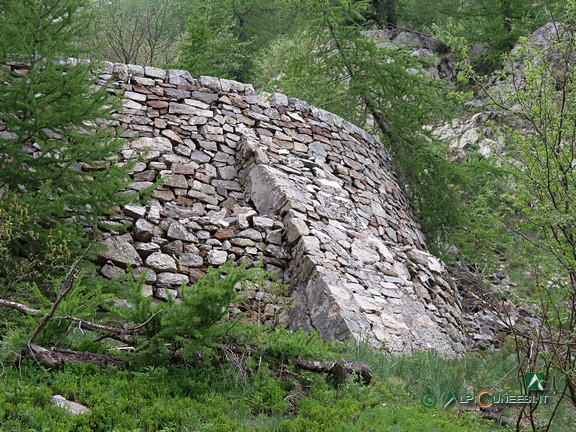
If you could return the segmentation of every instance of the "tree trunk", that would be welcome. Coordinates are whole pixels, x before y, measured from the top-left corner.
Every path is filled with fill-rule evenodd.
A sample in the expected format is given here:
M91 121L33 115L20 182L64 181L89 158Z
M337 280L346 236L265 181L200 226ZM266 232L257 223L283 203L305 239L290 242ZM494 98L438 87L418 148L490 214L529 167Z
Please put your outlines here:
M375 12L375 21L378 27L381 28L388 26L396 27L397 25L396 5L395 0L372 0L372 4Z
M513 19L512 10L512 3L508 0L504 0L502 3L501 16L503 28L506 34L510 34L512 31L512 17Z
M124 361L117 357L105 354L98 354L87 352L81 352L57 348L47 349L35 344L30 344L27 351L27 355L40 363L46 367L54 369L58 369L61 365L75 363L93 364L103 369L113 366L123 370L126 366Z

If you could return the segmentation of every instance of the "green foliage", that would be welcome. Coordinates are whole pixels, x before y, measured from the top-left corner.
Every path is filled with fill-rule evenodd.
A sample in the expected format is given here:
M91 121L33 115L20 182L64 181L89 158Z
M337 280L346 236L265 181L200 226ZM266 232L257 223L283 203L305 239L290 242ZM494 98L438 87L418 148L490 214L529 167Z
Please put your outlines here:
M436 124L454 111L454 106L446 99L451 87L447 82L433 79L425 73L426 61L412 57L409 51L402 49L379 48L360 32L365 24L362 17L368 2L310 0L305 2L295 1L288 4L298 12L299 23L290 34L276 41L258 64L260 82L266 90L281 91L337 114L350 121L379 133L386 148L391 154L428 238L439 250L441 245L458 240L453 232L470 223L471 204L497 171L485 161L478 158L466 164L453 164L445 159L446 148L431 134L429 125Z
M206 75L232 79L237 79L241 74L248 56L250 41L246 40L242 41L233 33L234 21L232 16L214 15L212 2L208 2L192 12L188 19L187 31L180 49L181 53L178 65L191 72L193 76Z
M484 69L491 71L501 66L501 57L512 48L520 36L529 34L550 20L548 13L549 9L562 4L558 1L542 1L532 2L521 0L479 0L471 1L449 0L442 0L431 2L424 2L417 0L398 0L398 15L399 25L412 29L434 34L442 40L446 40L446 34L450 34L452 38L464 37L470 45L478 44L481 48L474 60L480 62Z
M99 217L113 212L116 205L129 202L131 195L117 193L127 185L129 164L118 166L116 154L122 149L122 143L111 128L106 126L111 111L118 103L102 88L96 88L91 66L80 61L63 62L67 57L82 58L87 22L82 8L85 2L74 0L57 0L31 1L20 0L7 3L0 16L0 64L20 63L20 74L0 67L0 209L0 298L24 303L40 311L35 317L26 317L15 311L3 312L0 322L3 355L12 356L23 348L24 334L29 336L62 291L62 283L74 260L81 255L97 231ZM77 279L73 295L66 297L59 307L61 313L87 319L105 310L111 287L87 272ZM38 339L42 344L61 341L69 325L61 321L52 321L44 328Z
M446 360L431 353L395 358L383 353L358 349L358 358L367 359L375 371L375 383L369 387L351 382L337 389L327 384L322 376L307 372L301 375L285 369L285 377L279 377L279 372L269 372L266 362L271 360L264 356L247 368L251 372L243 378L232 363L187 368L179 367L144 367L126 371L110 370L104 372L92 366L81 365L69 366L57 371L44 369L33 363L24 363L21 371L6 368L2 377L5 391L0 393L0 428L7 431L16 430L91 431L197 430L228 431L244 430L267 431L466 431L506 430L472 414L460 415L437 408L425 408L420 401L420 387L406 388L403 383L419 384L414 378L418 368L443 370L447 374L461 375L466 370L466 378L475 377L481 382L488 369L501 380L509 364L502 356L468 357L457 360ZM48 403L49 394L58 394L87 406L92 410L89 415L70 416ZM386 362L397 365L384 376L377 367ZM289 384L298 379L305 387ZM480 385L490 385L495 381L485 381ZM569 415L563 421L574 421Z
M117 194L127 183L127 165L121 167L116 164L116 152L120 150L122 144L104 123L116 102L105 90L93 87L95 79L88 66L82 62L63 63L62 59L72 56L77 58L81 56L80 47L84 39L86 24L79 12L83 2L75 0L55 1L11 1L0 17L0 63L23 62L27 65L22 76L5 68L0 69L0 127L3 131L0 140L0 183L3 199L0 205L4 212L10 213L10 193L26 204L26 223L20 227L18 237L10 242L11 253L34 262L36 254L48 254L49 245L59 245L69 253L69 259L79 254L89 240L86 231L96 227L98 217L110 213L115 205L129 201L130 196Z
M527 39L521 39L522 45L512 60L522 62L522 76L514 77L518 85L501 86L490 94L490 100L497 109L503 110L515 121L514 126L505 128L501 133L507 138L506 156L501 162L507 174L508 188L501 196L499 217L522 243L519 256L529 256L531 263L544 280L561 275L570 279L568 285L561 284L557 287L574 285L572 277L576 268L574 228L576 221L573 209L576 202L576 178L574 174L574 157L576 145L574 108L576 101L572 60L576 44L576 38L569 26L559 25L553 44L553 52L544 51L535 46ZM566 16L570 21L573 15L574 1L566 5Z
M373 22L377 28L385 28L385 26L397 26L397 0L372 0L368 2L365 12L363 10L363 15L369 22Z
M26 288L26 281L35 284L29 280L41 282L47 282L43 276L47 269L63 269L65 265L70 259L70 253L67 240L53 230L49 231L45 237L41 236L32 223L33 217L30 212L29 206L23 203L21 198L13 194L6 194L4 203L0 208L0 262L4 263L0 271L0 283L2 287L2 295L11 298L19 298L24 301L28 299L30 294ZM16 256L14 252L30 241L36 241L41 242L37 252L28 258Z
M513 266L524 265L524 272L528 271L532 280L522 291L538 308L540 324L528 330L529 347L523 338L514 338L520 382L525 372L541 370L560 376L565 383L559 391L562 397L569 394L572 402L576 402L576 377L574 373L575 359L571 349L575 319L574 300L576 293L576 245L574 228L576 221L574 213L576 190L574 163L576 144L574 53L576 49L576 38L573 25L576 2L566 2L562 23L554 26L549 47L539 47L529 39L521 38L521 45L509 60L518 65L506 81L486 93L490 104L507 115L509 126L500 131L506 142L506 153L500 156L499 161L506 174L507 187L483 210L497 213L494 218L503 233L498 245L515 244L514 248L499 247L494 254L506 258ZM537 408L520 414L529 418L536 431L535 421L541 424L541 430L549 430L556 413ZM469 68L463 76L481 81Z
M199 280L197 284L188 286L182 286L180 290L181 303L177 304L172 298L161 317L162 330L158 333L157 337L170 342L178 342L193 353L193 348L199 344L216 343L230 324L223 327L216 325L226 313L230 304L236 296L235 285L251 278L255 269L247 270L242 266L234 269L231 262L214 270L210 269L208 273ZM194 342L191 346L190 341Z
M321 358L336 361L340 356L335 356L335 350L342 347L332 342L327 342L322 339L321 335L317 332L308 333L302 330L293 331L284 327L278 327L271 333L269 332L261 334L258 342L258 346L262 347L268 354L277 358L284 356L291 358L296 356L300 356L304 358Z
M43 236L35 230L29 208L19 197L13 194L6 194L4 203L0 207L0 261L3 265L0 269L0 298L26 303L44 310L48 308L57 294L58 281L56 275L64 271L71 257L67 239L60 233L50 230ZM14 358L26 344L31 331L37 324L37 319L4 307L0 319L0 358ZM19 250L30 241L37 241L35 253L25 257L16 255L15 251Z
M135 344L141 359L135 360L145 362L166 362L166 355L178 353L178 355L187 359L195 359L200 350L205 350L209 358L211 348L218 345L236 324L223 319L228 312L229 306L236 298L237 285L261 278L262 269L257 268L247 269L243 266L233 267L233 263L229 262L215 270L211 268L195 285L184 285L180 288L178 300L170 296L167 302L154 305L151 298L142 296L141 288L145 276L139 281L130 280L130 292L127 293L131 308L114 308L119 318L135 324L150 321L146 326L144 334L136 338Z
M185 37L180 49L181 55L178 64L191 72L194 76L207 75L233 79L243 82L250 82L253 75L253 61L260 56L260 51L286 29L289 20L281 13L283 2L276 0L252 0L246 1L230 0L210 1L193 2L190 8Z

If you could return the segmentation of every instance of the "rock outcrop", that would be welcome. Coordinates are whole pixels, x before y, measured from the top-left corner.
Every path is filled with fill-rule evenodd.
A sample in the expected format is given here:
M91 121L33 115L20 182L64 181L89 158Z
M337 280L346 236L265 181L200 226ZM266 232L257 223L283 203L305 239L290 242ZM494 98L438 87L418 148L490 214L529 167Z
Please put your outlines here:
M515 96L525 88L525 61L536 62L546 61L548 69L560 86L562 82L565 68L576 63L576 58L569 52L560 52L560 42L569 38L569 30L560 22L549 22L535 31L528 37L517 43L510 52L503 64L503 69L492 74L481 92L476 96L466 101L460 116L434 129L434 134L449 145L449 156L453 161L460 162L467 160L473 152L484 156L495 155L504 156L506 152L506 140L502 130L508 128L521 131L525 134L530 133L532 127L518 112L521 108Z
M396 27L364 31L363 34L374 42L380 47L394 50L402 48L411 50L411 56L417 58L425 58L430 59L431 65L425 68L426 73L432 78L454 81L456 77L456 68L455 61L448 48L445 44L429 35L404 28Z

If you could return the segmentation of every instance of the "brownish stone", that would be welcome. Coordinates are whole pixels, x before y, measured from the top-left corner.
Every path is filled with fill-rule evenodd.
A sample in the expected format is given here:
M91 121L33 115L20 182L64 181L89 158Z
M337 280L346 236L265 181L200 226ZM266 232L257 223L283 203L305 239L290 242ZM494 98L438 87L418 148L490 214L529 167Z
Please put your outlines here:
M135 173L133 177L135 181L140 182L147 181L151 182L155 180L156 176L156 172L153 170L147 170L137 173Z
M356 179L363 180L361 181L365 180L365 175L359 172L354 170L350 170L349 172L349 176Z
M197 268L192 268L194 269L190 269L189 273L190 281L192 284L197 283L200 278L206 274L206 272L202 270Z
M154 197L160 200L165 201L172 201L176 198L175 197L173 192L169 190L158 190L158 189L153 192Z
M157 96L161 97L164 96L164 89L160 87L153 87L149 90L151 90L151 92Z
M188 164L172 164L172 169L173 173L177 174L192 175L196 172L196 169L194 165Z
M318 134L314 134L314 139L318 141L320 141L327 144L330 144L330 139L324 136L325 135Z
M156 118L154 123L156 128L158 129L162 129L166 128L167 123L166 120L158 118Z
M184 196L180 195L177 198L176 203L179 205L189 207L193 206L195 202L195 200L193 200Z
M165 101L157 100L149 100L151 101L147 101L147 105L153 108L160 109L168 108L169 107L169 103Z
M233 237L234 235L234 231L231 229L219 229L213 236L219 240L229 239Z
M181 143L183 142L182 138L174 131L170 129L166 129L162 131L162 134L171 140L176 142Z
M229 97L231 104L236 106L240 108L249 108L250 106L245 102L241 99L232 95L229 96Z
M192 85L180 84L178 86L177 84L177 89L182 90L188 91L192 91L197 90L197 87Z
M281 139L274 138L274 143L280 147L280 148L289 149L293 149L294 147L294 146L293 142L289 141L279 140Z
M150 89L149 88L137 85L133 85L132 87L134 92L140 93L143 94L150 94L152 93Z

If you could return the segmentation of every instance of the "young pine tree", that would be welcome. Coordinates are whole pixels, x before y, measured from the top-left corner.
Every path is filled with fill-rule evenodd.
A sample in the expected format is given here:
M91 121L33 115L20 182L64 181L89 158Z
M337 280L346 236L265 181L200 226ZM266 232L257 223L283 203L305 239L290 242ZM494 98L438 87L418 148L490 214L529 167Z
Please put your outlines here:
M54 244L60 244L69 250L69 259L73 260L86 242L86 230L96 226L98 216L105 214L127 197L118 193L126 184L126 167L116 166L115 156L122 144L104 124L114 103L105 90L94 87L95 79L88 65L80 61L64 63L63 59L82 56L81 49L87 26L82 8L83 0L14 0L1 3L0 26L0 207L9 207L14 200L24 202L29 216L25 224L19 227L18 240L10 243L11 253L31 261L48 252ZM2 65L21 64L18 74ZM45 270L49 275L54 268ZM9 214L11 208L3 208Z

